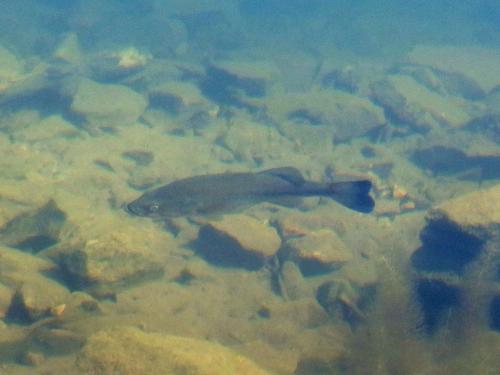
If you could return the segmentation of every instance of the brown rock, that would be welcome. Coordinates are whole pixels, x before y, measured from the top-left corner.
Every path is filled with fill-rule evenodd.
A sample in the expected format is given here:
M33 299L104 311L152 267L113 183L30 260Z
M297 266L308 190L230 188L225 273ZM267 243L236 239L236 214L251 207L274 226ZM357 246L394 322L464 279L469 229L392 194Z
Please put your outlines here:
M310 232L304 236L287 240L286 245L290 253L291 258L297 259L302 271L305 275L326 272L337 269L347 262L352 259L352 255L350 251L340 238L332 231L324 229Z
M60 243L55 247L47 251L47 255L58 262L67 274L82 287L108 288L125 286L131 283L145 279L160 276L163 272L166 260L174 246L172 237L149 221L143 220L134 220L121 213L112 214L101 212L81 222L75 217L79 224L75 230L67 231L61 234Z
M490 188L473 192L448 201L431 210L428 216L430 221L446 220L459 226L462 230L485 239L500 237L500 183Z
M209 222L200 229L198 239L199 249L206 258L217 263L226 263L247 268L258 268L262 266L266 260L274 256L281 246L281 240L275 229L263 222L246 215L226 215L221 220Z

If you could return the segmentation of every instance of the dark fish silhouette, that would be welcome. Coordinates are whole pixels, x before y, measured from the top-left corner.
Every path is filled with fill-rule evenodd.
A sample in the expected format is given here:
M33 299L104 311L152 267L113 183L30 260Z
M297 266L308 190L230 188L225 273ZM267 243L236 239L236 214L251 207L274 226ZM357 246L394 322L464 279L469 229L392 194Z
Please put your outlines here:
M125 210L133 215L164 219L183 216L220 214L232 212L263 202L269 202L281 204L292 199L311 196L321 196L328 197L353 210L367 214L373 210L374 202L369 193L372 185L370 181L365 180L325 183L306 181L298 170L292 167L282 167L255 173L228 173L196 176L178 180L157 189L145 193L140 197L125 206Z
M421 168L429 170L436 176L453 176L459 179L466 180L476 180L480 181L500 178L500 156L496 155L469 155L459 149L439 145L416 150L410 155L410 160L415 164Z

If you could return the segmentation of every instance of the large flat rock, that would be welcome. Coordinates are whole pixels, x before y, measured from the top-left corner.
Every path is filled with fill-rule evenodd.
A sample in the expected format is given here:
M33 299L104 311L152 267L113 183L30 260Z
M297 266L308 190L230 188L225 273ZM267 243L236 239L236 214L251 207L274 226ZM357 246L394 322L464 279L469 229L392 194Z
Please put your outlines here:
M386 120L382 108L373 104L370 100L337 90L328 90L314 89L306 93L286 93L274 92L266 102L270 116L280 123L301 123L307 126L324 128L326 137L330 136L334 141L341 142L364 135L376 127L384 124ZM283 126L283 132L287 134L287 127Z
M146 333L135 328L127 327L106 331L101 331L91 336L83 350L77 359L77 368L85 374L119 374L123 375L176 374L221 375L264 375L268 373L250 360L223 346L198 339L153 333Z
M120 212L112 214L105 212L96 212L95 215L80 217L74 214L70 214L71 220L78 224L72 229L65 230L60 234L58 244L54 247L47 250L46 254L56 261L62 268L67 275L71 277L77 288L89 288L89 290L111 290L116 287L125 287L135 282L158 277L163 274L166 262L174 247L173 240L170 236L148 220L137 220L127 217L125 213Z
M113 84L104 84L93 81L89 79L81 79L79 83L70 108L72 112L83 117L89 126L108 127L131 124L135 122L142 114L147 106L147 102L143 96L126 86Z
M463 230L479 236L485 240L495 237L500 237L500 183L487 189L478 190L443 203L430 211L429 216L430 220L447 220L457 225Z
M266 223L246 215L226 215L220 220L213 220L202 226L199 232L197 248L202 255L208 260L214 263L219 264L254 269L263 266L265 262L276 254L281 245L281 240L276 230Z

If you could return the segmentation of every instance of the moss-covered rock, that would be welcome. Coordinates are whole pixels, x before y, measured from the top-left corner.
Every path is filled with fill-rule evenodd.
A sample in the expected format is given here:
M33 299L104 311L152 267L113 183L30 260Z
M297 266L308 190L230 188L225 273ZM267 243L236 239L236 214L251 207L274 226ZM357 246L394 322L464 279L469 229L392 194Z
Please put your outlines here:
M83 350L77 358L77 368L84 373L105 374L139 375L144 374L175 374L186 373L204 375L222 375L226 374L257 375L263 375L268 373L248 359L220 345L206 341L190 338L152 333L146 333L135 328L126 327L107 331L101 331L91 336Z
M96 290L100 290L126 286L134 282L157 277L163 274L165 263L174 246L172 238L148 220L134 220L121 213L111 214L102 212L98 215L87 217L86 222L81 222L75 216L76 229L68 230L61 234L59 244L54 248L47 250L46 254L56 261L67 276L67 280L75 289L88 288Z

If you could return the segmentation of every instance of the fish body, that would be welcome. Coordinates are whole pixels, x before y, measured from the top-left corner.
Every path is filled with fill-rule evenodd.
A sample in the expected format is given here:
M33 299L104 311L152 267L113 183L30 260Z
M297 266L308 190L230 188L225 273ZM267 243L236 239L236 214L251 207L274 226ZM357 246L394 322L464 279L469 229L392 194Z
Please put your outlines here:
M368 195L371 188L371 182L366 180L326 183L322 183L305 180L299 171L292 167L282 167L255 173L227 173L195 176L181 179L146 193L125 206L126 211L133 215L165 219L183 216L208 215L233 212L263 202L279 203L291 199L312 196L324 196L329 197L354 210L366 213L372 211L374 204L373 199Z

